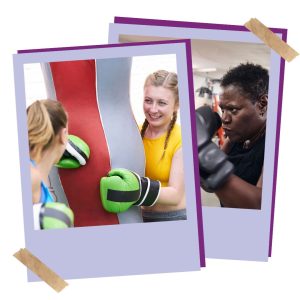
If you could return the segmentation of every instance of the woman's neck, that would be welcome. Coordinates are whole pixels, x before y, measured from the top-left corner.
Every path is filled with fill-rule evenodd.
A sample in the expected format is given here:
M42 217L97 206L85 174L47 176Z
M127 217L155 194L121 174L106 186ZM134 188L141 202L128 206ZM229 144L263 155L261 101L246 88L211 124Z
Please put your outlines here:
M265 136L266 126L266 121L265 121L257 132L250 138L243 142L243 147L244 149L248 149L252 147L264 134Z
M44 151L43 152L40 160L37 164L37 167L40 173L41 177L44 182L47 182L48 180L48 176L51 170L51 169L56 162L57 160L57 156L53 149L48 149Z
M168 129L168 125L163 127L154 127L149 124L146 131L145 135L146 137L151 139L160 137L161 136L166 133Z

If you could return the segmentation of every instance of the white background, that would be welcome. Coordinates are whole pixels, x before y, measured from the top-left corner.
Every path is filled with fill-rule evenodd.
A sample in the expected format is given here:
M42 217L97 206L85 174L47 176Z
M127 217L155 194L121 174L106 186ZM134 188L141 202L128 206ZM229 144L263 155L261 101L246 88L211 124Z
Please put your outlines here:
M131 105L137 124L142 124L145 118L143 110L144 86L145 80L149 74L161 69L177 73L176 58L176 54L171 54L167 55L136 56L132 58L132 63L130 75L130 95ZM38 62L33 64L25 64L24 68L26 103L26 107L38 99L46 99L47 95L41 66Z
M279 163L272 258L266 263L207 259L207 267L199 272L180 273L134 276L72 280L68 281L70 286L58 294L44 283L26 283L26 268L11 255L24 246L24 238L18 150L18 146L12 58L12 54L21 49L84 45L106 43L107 39L109 22L113 22L113 16L139 17L226 24L242 25L252 17L256 17L269 27L288 28L288 43L300 52L299 30L300 26L299 9L295 6L296 1L273 2L261 1L176 1L111 1L35 1L26 1L1 1L0 9L1 45L0 49L1 153L1 167L0 252L0 276L1 282L0 299L15 299L19 297L30 299L190 299L239 299L278 298L295 299L299 298L300 236L300 199L298 189L300 160L298 154L299 136L299 75L300 57L286 65L281 132L280 158ZM155 255L159 255L159 244Z

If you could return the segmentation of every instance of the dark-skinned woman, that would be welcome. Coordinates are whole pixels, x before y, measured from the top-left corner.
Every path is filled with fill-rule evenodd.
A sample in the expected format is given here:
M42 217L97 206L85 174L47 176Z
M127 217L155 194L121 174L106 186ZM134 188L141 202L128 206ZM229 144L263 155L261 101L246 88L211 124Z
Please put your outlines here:
M224 160L219 166L215 165L206 169L204 161L207 161L207 148L203 146L199 153L200 173L202 184L208 190L215 193L218 197L222 207L240 208L257 209L261 209L262 178L264 159L265 138L268 97L268 93L269 75L267 70L258 65L249 63L242 64L228 71L222 78L221 83L220 105L222 112L221 122L225 133L226 139L222 148L223 153L214 148L214 153L213 164ZM222 154L226 153L227 157ZM212 186L209 185L213 182Z

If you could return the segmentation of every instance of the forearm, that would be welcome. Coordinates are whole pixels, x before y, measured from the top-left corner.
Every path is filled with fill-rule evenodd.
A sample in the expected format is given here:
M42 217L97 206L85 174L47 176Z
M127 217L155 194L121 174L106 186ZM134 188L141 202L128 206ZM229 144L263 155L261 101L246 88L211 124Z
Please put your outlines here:
M226 207L236 208L261 209L261 199L262 189L259 187L250 184L235 175L231 175L224 185L215 192L218 197L222 203Z
M169 186L167 187L163 187L161 188L157 203L157 204L171 206L176 206L179 204L183 197L183 192L178 191L176 188Z
M168 184L168 186L161 188L157 204L169 206L177 206L183 200L185 193L184 180L183 167L182 148L179 148L173 157L172 162Z

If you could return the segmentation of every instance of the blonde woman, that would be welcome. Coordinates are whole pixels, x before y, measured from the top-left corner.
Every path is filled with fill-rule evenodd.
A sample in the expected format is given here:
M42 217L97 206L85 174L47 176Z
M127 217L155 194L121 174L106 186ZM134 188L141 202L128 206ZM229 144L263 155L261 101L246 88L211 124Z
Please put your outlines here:
M65 151L68 140L68 119L65 111L60 102L51 100L38 100L31 104L27 109L27 118L30 158L31 164L30 169L31 173L32 195L34 225L34 229L52 229L73 227L74 217L73 213L69 207L62 203L54 202L52 196L47 187L48 176L52 167L59 161Z
M38 100L31 104L27 109L27 113L28 133L30 154L31 166L32 192L32 203L42 203L53 202L53 199L46 185L51 168L59 161L65 151L68 139L67 119L67 115L60 102L51 100Z
M114 213L124 212L133 205L141 206L143 219L144 222L150 222L180 220L186 220L186 214L182 146L180 126L176 124L177 114L179 107L178 87L177 74L170 72L161 70L149 75L146 80L144 86L144 96L143 105L145 117L145 121L141 127L141 135L143 139L146 159L146 177L141 177L137 174L129 170L120 168L111 170L106 176L101 178L100 186L101 198L103 206L107 211Z
M145 120L141 128L141 135L143 139L146 159L146 176L153 180L160 181L161 187L157 201L153 206L146 207L142 206L143 222L178 220L186 220L186 208L184 186L184 180L181 129L176 123L179 106L178 83L177 74L163 70L160 70L149 75L146 79L144 86L144 96L143 107L145 116Z

